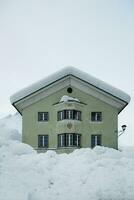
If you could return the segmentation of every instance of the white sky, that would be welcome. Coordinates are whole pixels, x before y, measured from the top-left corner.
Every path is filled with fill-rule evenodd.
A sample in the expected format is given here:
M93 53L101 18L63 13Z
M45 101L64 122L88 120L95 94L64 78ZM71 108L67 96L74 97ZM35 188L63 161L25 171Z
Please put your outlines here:
M134 144L134 128L133 124L134 108L134 55L134 1L130 0L56 0L11 0L1 0L0 5L0 88L1 95L0 102L0 112L15 112L14 108L10 104L9 99L10 95L28 85L41 79L65 66L74 66L128 93L132 97L131 102L127 107L120 115L120 124L127 124L128 128L122 144Z

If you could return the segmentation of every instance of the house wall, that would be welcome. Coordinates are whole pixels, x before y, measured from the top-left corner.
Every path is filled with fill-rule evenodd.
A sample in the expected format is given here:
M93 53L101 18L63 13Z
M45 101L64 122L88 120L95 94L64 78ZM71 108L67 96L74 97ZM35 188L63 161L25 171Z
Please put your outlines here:
M57 135L61 133L81 133L81 147L85 148L86 147L91 147L91 134L102 134L102 145L104 146L111 147L117 149L118 147L118 138L117 134L118 120L118 113L117 109L103 102L98 99L83 92L73 87L73 91L70 95L67 91L67 87L66 87L53 94L48 96L44 99L37 102L25 108L22 113L23 117L23 131L22 138L23 142L27 143L39 151L44 151L44 149L38 149L38 135L45 134L49 134L49 148L54 149L58 152L71 152L74 148L57 148ZM70 109L74 109L82 111L82 121L70 120L72 121L67 120L57 121L57 112L65 108ZM54 104L60 101L60 100L63 95L71 96L79 99L79 100L85 104L75 103L66 103ZM102 122L91 122L91 112L96 111L102 112ZM38 112L42 112L44 111L49 112L49 122L38 122ZM68 129L67 124L72 122L72 127Z

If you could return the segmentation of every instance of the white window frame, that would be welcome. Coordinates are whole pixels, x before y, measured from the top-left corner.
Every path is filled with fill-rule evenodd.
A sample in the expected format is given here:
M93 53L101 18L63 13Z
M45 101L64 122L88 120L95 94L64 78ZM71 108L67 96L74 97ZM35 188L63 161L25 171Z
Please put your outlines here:
M77 147L78 147L79 141L79 135L77 133L76 142Z

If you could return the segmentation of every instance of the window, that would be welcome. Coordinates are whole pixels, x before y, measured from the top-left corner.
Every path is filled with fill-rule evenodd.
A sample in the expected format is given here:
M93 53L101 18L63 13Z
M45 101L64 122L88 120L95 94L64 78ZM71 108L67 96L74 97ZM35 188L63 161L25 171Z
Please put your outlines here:
M73 91L71 87L69 87L68 89L67 87L67 92L69 93L73 93L71 92Z
M48 135L38 135L38 147L41 148L48 148Z
M98 122L102 121L102 112L91 112L91 121Z
M66 134L66 146L73 146L73 134Z
M96 146L96 145L100 145L101 147L101 135L91 135L91 146L92 148Z
M66 119L77 120L81 120L81 111L73 110L62 110L64 111L59 111L57 115L57 120L59 120L57 121Z
M58 136L58 146L60 147L64 147L65 145L65 134L61 134L59 135Z
M48 121L48 112L38 112L38 121L40 121L44 122Z
M70 133L66 133L64 134L59 134L58 137L58 147L72 147L70 146L80 147L80 139L81 135L80 134Z

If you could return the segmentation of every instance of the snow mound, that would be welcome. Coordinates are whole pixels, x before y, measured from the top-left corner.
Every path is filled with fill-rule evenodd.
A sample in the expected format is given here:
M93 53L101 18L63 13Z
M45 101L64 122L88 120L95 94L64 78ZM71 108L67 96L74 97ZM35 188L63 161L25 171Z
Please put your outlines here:
M20 141L21 139L21 134L22 130L21 132L22 126L21 128L22 124L21 126L22 121L21 117L19 113L17 113L13 115L8 115L5 117L1 119L0 120L0 146L1 144L1 143L5 142L5 143L9 141L7 140L16 140Z
M37 152L35 151L34 151L32 147L28 145L27 144L14 142L15 143L11 143L9 147L11 149L12 153L12 154L17 155L21 155L33 153Z
M72 101L81 102L76 98L70 97L70 96L65 95L61 97L60 102L65 102Z
M45 153L38 154L33 148L26 144L20 142L15 135L20 134L20 129L17 125L21 124L21 119L19 115L9 116L1 120L0 121L0 200L77 200L90 200L88 199L97 200L134 200L134 147L128 148L124 148L119 151L114 149L98 146L93 149L87 148L78 149L70 154L57 154L53 151L48 151ZM16 129L16 133L12 131Z

